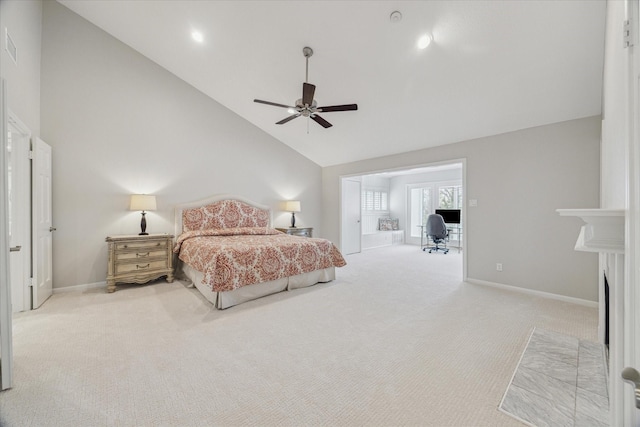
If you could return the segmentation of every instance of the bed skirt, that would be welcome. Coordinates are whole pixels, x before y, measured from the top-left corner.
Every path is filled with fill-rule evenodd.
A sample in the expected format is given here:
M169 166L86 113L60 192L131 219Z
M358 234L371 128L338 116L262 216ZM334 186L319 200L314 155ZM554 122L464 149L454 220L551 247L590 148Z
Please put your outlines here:
M182 272L192 283L208 301L212 303L217 309L223 309L265 296L286 290L290 290L312 286L317 283L331 281L335 279L335 267L331 267L302 274L267 282L249 285L231 291L219 292L215 292L210 289L208 285L202 283L203 273L198 271L185 263L180 263L182 268Z

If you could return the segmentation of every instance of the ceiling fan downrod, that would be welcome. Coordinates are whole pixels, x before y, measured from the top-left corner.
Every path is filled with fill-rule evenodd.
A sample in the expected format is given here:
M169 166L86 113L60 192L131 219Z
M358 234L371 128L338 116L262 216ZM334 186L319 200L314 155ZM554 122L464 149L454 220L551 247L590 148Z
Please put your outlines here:
M305 82L308 83L308 72L309 56L310 58L313 54L313 52L312 48L308 47L304 47L303 50L303 55L305 56L306 60L306 67Z

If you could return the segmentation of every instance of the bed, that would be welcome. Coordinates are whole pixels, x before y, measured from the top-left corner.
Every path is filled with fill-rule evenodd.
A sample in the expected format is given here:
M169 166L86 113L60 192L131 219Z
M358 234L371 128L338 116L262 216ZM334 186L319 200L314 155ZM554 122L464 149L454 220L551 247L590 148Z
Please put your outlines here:
M272 217L270 208L239 196L217 195L203 200L177 205L175 212L175 233L177 237L174 249L176 256L176 277L189 280L216 309L224 309L248 301L278 292L307 287L322 282L328 282L335 279L335 268L346 265L344 258L334 244L325 239L292 236L272 228Z

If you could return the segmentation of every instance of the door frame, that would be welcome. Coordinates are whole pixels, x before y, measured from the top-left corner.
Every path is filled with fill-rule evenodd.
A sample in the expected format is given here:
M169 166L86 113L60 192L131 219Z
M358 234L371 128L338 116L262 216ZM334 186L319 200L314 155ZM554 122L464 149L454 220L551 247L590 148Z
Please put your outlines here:
M628 86L629 99L628 106L628 132L629 137L627 153L628 157L627 188L628 209L625 216L626 236L624 271L624 288L623 295L624 301L623 320L623 345L615 350L622 351L621 357L625 367L632 367L640 371L640 340L637 336L640 332L640 274L637 270L640 266L640 108L640 52L638 52L640 40L638 33L640 29L640 6L638 0L627 0L626 5L626 17L631 23L632 44L628 48ZM623 413L612 414L611 421L616 422L622 421L626 425L640 426L640 410L636 408L634 392L633 387L626 382L623 387L622 405L616 405L611 407L620 408ZM612 372L620 382L620 372Z
M360 173L339 176L340 180L339 186L341 210L340 211L340 223L341 227L340 234L342 240L343 206L342 186L345 179L346 179L387 172L409 171L415 169L426 168L459 163L462 167L462 180L463 194L465 198L461 211L461 216L463 224L462 246L464 249L462 252L462 260L463 276L462 280L466 282L468 275L467 263L468 243L467 239L468 233L467 208L469 204L469 198L467 182L467 158L455 158L446 160L424 164L412 165L408 165L400 167L360 172Z
M5 79L0 79L0 145L4 148L0 150L0 374L0 391L12 387L13 377L12 319L10 278L9 265L9 243L8 218L6 209L8 205L7 194L7 167L5 151L7 135L7 108L6 83Z

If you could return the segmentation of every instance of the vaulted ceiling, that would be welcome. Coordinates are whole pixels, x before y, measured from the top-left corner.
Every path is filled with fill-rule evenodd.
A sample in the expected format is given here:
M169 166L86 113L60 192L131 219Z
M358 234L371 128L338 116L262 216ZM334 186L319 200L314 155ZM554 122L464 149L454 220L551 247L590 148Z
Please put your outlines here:
M61 3L322 167L419 149L568 120L601 114L601 100L606 2L583 0L361 1L178 1L58 0ZM319 114L334 125L326 129L303 116L282 125L274 124L290 114L283 108L252 102L256 98L292 106L301 96L305 73L305 59L301 50L307 45L315 50L309 61L309 82L317 85L315 97L319 105L358 104L359 110ZM418 39L426 33L432 41L424 50L417 47ZM202 43L191 38L194 30L202 34ZM400 11L401 19L391 19L393 11Z

